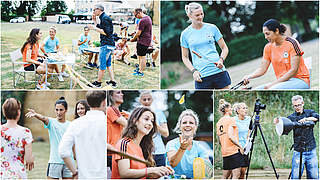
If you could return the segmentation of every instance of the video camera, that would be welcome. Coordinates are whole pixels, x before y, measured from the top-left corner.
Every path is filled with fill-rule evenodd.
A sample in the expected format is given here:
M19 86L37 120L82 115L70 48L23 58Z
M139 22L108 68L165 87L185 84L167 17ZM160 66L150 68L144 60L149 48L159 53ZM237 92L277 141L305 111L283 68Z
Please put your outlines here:
M254 112L259 113L257 112L261 112L261 110L265 110L266 109L266 105L265 104L261 104L260 101L260 99L257 99L255 103L254 110Z

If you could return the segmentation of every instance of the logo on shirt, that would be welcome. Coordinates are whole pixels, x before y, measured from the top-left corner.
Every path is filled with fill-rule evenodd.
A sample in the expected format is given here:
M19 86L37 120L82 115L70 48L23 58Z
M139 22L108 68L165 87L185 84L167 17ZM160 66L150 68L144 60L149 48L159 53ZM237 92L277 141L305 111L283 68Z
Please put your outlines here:
M206 36L208 40L209 45L210 44L214 42L213 39L213 35L211 34L207 34Z
M283 58L288 58L289 56L288 52L286 50L283 55Z

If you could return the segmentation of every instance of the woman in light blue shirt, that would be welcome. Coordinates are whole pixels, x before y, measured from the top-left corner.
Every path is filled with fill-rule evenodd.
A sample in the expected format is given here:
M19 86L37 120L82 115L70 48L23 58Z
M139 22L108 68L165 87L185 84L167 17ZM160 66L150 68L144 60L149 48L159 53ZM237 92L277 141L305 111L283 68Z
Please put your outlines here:
M244 148L249 136L252 129L252 124L251 117L249 116L247 116L248 108L246 104L244 103L235 103L233 106L233 108L237 115L235 118L237 127L238 127L239 140L239 144ZM241 171L240 175L240 179L244 179L245 175L248 165L248 155L242 154Z
M174 131L180 134L179 137L169 141L166 145L167 159L167 163L174 169L175 173L175 178L178 178L184 175L189 179L194 178L193 171L193 163L194 159L199 157L205 160L209 161L209 155L203 147L201 146L200 141L192 140L196 134L197 129L199 125L199 121L198 116L195 112L190 109L187 109L180 114L179 118Z
M185 6L185 11L188 16L191 23L181 34L180 39L181 50L182 54L182 60L186 67L193 73L193 77L195 81L195 89L228 89L231 82L230 77L223 64L227 56L229 51L220 31L219 30L216 25L208 23L203 23L204 13L202 7L199 3L193 2ZM215 43L217 43L222 51L220 57L216 49ZM192 62L190 62L189 53L190 50Z

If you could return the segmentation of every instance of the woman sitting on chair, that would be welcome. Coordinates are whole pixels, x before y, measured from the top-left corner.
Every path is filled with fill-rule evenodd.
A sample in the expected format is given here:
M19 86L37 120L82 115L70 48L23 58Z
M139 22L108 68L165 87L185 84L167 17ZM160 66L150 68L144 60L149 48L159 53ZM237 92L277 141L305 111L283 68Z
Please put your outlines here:
M24 64L24 70L27 71L32 71L36 70L37 74L46 74L46 69L45 65L42 60L38 60L37 58L40 57L44 58L44 56L38 54L39 52L39 42L42 36L42 33L39 28L36 28L32 29L27 40L24 44L21 49L21 52L23 56L23 62L27 62L31 64ZM45 84L45 75L44 75L38 83L37 85L37 89L42 90L50 89L46 86L49 86L49 83ZM51 65L48 65L48 71L50 72L54 71Z

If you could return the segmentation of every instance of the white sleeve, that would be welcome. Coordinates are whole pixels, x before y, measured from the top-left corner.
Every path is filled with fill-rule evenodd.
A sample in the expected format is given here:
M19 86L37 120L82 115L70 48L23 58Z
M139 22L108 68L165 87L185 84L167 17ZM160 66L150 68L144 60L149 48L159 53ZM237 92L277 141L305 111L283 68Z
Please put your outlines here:
M71 123L64 134L60 142L59 147L59 154L61 158L72 157L72 148L74 144L75 139L73 133L74 132L75 132L73 127L74 123Z

